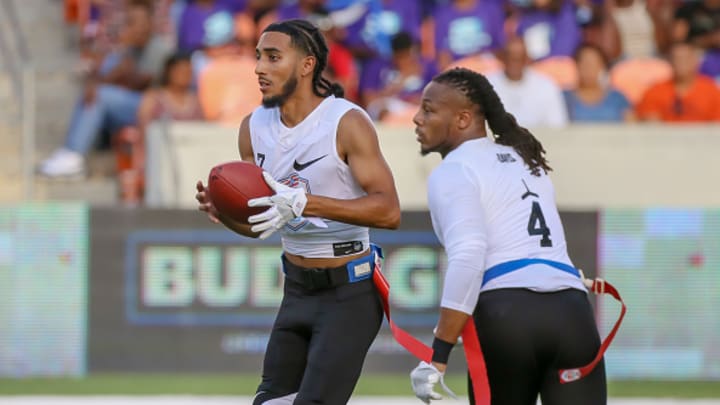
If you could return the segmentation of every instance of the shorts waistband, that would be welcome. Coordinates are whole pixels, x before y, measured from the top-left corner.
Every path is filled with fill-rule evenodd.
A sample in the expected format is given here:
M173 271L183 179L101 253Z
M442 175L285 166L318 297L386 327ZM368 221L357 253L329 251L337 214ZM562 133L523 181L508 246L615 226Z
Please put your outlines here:
M333 288L346 284L371 279L374 269L376 258L382 257L382 249L371 243L371 249L368 255L349 261L345 265L331 268L308 268L296 265L287 260L286 255L282 255L283 272L288 279L300 284L308 290L317 290Z
M533 258L527 258L500 263L484 271L482 286L496 278L532 264L544 264L559 270L573 275L580 278L580 274L578 270L568 264L545 259Z

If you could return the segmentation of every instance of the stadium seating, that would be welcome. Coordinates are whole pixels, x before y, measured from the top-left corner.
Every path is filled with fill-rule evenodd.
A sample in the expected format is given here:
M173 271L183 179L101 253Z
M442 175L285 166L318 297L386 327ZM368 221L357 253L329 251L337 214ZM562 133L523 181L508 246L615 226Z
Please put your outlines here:
M670 78L672 73L671 65L666 61L656 58L638 58L623 61L615 65L610 72L610 82L616 89L624 94L632 104L636 104L650 85Z
M562 56L558 57L553 57L534 62L532 65L532 69L549 77L562 89L565 90L573 89L577 86L578 78L578 73L575 61L569 57Z

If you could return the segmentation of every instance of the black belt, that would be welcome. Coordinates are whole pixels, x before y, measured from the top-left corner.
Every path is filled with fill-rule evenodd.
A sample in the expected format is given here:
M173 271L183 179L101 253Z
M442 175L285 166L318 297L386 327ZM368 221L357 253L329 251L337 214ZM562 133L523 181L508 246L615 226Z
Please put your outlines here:
M286 278L300 284L305 288L309 290L318 290L332 288L349 283L350 281L346 265L330 268L309 268L298 266L292 263L283 255L282 258L283 268Z

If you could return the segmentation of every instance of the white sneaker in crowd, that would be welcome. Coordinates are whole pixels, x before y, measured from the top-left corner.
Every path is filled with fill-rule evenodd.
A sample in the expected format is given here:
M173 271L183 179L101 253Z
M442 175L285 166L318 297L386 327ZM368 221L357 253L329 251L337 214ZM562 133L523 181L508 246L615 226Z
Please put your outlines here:
M68 177L84 175L85 171L85 159L83 155L77 152L63 148L62 148L57 150L49 157L39 165L39 172L43 175L50 177Z

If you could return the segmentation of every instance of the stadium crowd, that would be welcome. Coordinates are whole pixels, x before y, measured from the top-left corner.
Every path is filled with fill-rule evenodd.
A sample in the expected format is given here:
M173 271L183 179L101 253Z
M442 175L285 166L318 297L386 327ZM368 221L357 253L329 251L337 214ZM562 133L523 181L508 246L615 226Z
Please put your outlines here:
M235 126L259 104L260 96L254 71L256 42L263 29L274 20L306 18L321 28L331 46L326 77L343 84L347 98L365 107L376 121L389 125L409 126L423 88L436 73L458 65L486 74L509 111L514 111L520 124L529 127L561 127L573 122L718 122L720 116L720 0L222 0L65 0L65 19L80 30L81 67L86 79L62 146L40 164L39 171L50 178L84 174L87 155L103 136L120 145L142 145L143 129L154 120L209 120ZM141 165L143 159L129 159L124 166Z

